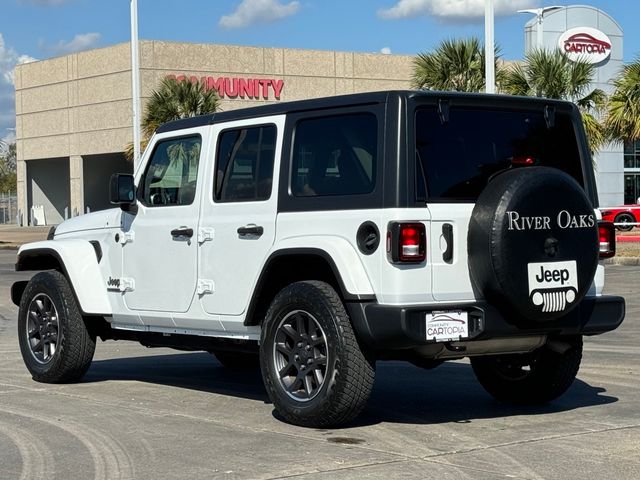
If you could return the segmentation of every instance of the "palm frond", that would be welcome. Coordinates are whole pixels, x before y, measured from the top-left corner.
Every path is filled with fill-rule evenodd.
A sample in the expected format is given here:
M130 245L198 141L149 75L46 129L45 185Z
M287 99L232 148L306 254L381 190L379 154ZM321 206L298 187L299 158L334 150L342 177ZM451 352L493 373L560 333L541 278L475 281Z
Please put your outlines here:
M412 78L412 87L422 89L475 92L483 90L485 85L484 67L485 63L484 48L476 37L466 39L446 39L432 52L419 54L415 57ZM496 47L496 79L502 81L503 69L499 64L500 50Z
M152 136L161 124L171 121L211 113L219 110L220 99L216 91L212 89L208 89L206 84L202 82L193 82L187 79L179 80L172 77L166 77L161 82L158 88L152 92L147 104L141 124L143 138L141 142L141 151L143 151ZM125 157L129 160L133 160L133 143L125 147Z
M609 98L605 123L608 138L613 141L632 142L640 140L640 57L633 62L624 66L622 72L614 82L614 92Z
M532 95L532 92L524 66L521 64L515 64L506 70L501 86L501 90L508 94L525 96Z
M597 152L606 142L605 130L601 123L597 120L595 116L582 110L582 118L589 147L592 153Z

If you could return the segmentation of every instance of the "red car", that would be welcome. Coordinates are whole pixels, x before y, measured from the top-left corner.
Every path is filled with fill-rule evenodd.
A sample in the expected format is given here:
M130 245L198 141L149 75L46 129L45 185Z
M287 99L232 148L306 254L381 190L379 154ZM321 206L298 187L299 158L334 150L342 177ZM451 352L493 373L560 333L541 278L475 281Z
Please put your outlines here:
M603 220L614 222L616 228L622 231L631 231L636 225L633 224L640 222L640 204L635 204L631 205L626 205L618 207L614 207L600 208Z

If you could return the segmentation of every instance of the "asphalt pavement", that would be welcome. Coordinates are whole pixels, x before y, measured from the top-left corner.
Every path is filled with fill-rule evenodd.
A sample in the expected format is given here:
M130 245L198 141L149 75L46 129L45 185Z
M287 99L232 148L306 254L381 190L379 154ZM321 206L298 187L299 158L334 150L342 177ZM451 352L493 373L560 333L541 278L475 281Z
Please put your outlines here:
M467 361L448 363L430 372L401 362L378 362L374 392L366 409L355 425L336 430L306 429L288 425L275 415L257 372L239 373L226 370L211 355L145 348L131 342L99 342L91 369L81 384L49 385L34 382L23 365L16 338L16 309L7 298L11 282L29 275L14 272L15 251L0 251L0 479L170 479L174 478L257 479L287 478L314 479L535 479L640 479L640 267L607 265L607 291L627 297L627 319L617 331L586 339L583 362L578 378L567 394L547 406L531 408L506 407L493 400L477 383Z

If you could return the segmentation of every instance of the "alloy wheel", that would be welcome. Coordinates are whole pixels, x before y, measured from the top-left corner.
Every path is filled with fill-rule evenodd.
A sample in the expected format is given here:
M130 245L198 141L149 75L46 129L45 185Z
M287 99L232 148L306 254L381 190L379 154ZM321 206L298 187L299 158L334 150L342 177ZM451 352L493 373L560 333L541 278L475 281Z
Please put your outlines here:
M38 293L31 301L28 308L28 316L26 324L27 336L30 352L37 362L41 364L48 364L53 359L58 346L59 334L59 329L58 312L53 302L49 296L43 293Z
M277 330L273 350L273 359L280 384L289 397L301 402L306 402L312 400L322 388L326 379L328 360L328 347L325 333L316 318L308 312L301 310L295 310L287 314L281 321Z

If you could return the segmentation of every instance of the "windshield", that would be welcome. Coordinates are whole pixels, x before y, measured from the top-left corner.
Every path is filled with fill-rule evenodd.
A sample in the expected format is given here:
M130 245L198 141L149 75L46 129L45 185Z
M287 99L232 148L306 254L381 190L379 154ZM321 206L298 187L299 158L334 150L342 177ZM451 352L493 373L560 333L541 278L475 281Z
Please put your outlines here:
M416 140L416 196L418 201L475 201L492 177L505 170L536 165L558 168L572 176L580 185L584 185L580 155L571 114L557 111L550 122L545 121L543 109L533 111L463 107L451 107L448 117L443 122L435 107L421 107L416 110L415 118Z

